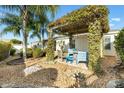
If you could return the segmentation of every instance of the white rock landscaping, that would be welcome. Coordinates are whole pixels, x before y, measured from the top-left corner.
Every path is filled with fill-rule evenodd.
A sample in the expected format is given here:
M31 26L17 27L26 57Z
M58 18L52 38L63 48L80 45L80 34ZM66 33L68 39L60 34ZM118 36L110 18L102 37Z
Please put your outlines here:
M41 66L37 65L33 65L33 66L28 67L24 69L25 76L26 76L33 73L38 71L42 69Z

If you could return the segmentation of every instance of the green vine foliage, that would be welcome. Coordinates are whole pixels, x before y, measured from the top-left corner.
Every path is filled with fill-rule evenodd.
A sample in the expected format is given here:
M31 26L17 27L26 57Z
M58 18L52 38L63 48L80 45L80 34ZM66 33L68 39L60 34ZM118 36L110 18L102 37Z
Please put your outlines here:
M115 40L114 45L115 43L115 48L121 59L124 64L124 28L123 28L116 37Z
M95 67L97 67L98 62L100 58L100 50L101 36L101 30L102 32L100 22L101 21L97 20L89 24L89 28L88 41L88 49L89 49L88 53L89 51L88 55L89 59L88 57L89 61L89 65L88 63L89 69L94 70L95 70Z
M52 62L54 61L54 48L55 42L53 38L49 38L48 40L46 52L47 57L47 61Z
M91 22L96 18L100 20L102 28L103 33L104 32L108 32L109 30L109 24L108 17L109 11L107 7L102 5L89 5L87 6L86 6L77 10L73 11L74 12L69 13L61 18L55 21L50 23L49 26L49 28L55 27L57 28L53 31L59 30L60 32L64 32L62 33L69 31L67 32L73 33L72 31L76 31L75 33L78 33L77 29L78 31L78 29L82 29L82 32L86 32L87 28L87 27L89 24Z

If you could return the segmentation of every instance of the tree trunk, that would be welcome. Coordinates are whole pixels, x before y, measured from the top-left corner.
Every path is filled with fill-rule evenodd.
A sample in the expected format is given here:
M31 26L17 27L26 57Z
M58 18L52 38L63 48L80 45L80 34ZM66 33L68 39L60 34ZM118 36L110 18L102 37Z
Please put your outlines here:
M45 27L43 25L42 34L42 38L41 42L42 40L42 46L44 50L44 31Z
M27 19L27 6L25 4L23 7L23 32L22 30L23 34L23 58L25 62L27 58L27 57L26 53L27 55L27 35L26 31Z

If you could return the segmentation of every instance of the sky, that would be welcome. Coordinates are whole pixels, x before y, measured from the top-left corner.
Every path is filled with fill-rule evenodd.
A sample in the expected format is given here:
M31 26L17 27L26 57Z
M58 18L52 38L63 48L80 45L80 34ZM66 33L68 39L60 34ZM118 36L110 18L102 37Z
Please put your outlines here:
M107 6L109 10L110 14L109 12L109 21L110 29L113 30L119 30L124 27L124 5L109 5L111 6ZM62 17L63 16L70 12L85 6L81 5L60 5L59 9L58 10L54 19L55 20ZM22 40L22 36L18 37L14 37L12 33L9 33L1 37L0 38L5 39L13 39L13 38L17 39ZM36 38L32 38L34 39L29 39L29 43L32 42L39 40ZM0 25L0 32L3 30L4 26L5 25ZM7 11L0 10L0 16L4 13L2 12L6 12ZM47 35L45 35L45 38L47 38Z

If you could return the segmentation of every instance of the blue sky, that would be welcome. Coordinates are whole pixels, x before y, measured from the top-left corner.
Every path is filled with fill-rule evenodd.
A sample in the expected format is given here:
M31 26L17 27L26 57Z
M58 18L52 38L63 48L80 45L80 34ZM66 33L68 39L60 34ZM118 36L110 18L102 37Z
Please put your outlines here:
M124 11L124 6L122 5L123 6L119 5L115 5L111 6L112 5L108 6L106 7L108 7L110 12L109 17L109 21L110 27L112 30L119 29L123 28L124 26L124 13L123 9ZM53 20L55 20L72 11L80 8L84 6L82 5L61 5L57 13L56 14L55 19ZM13 34L9 33L9 34L3 36L2 38L5 39L3 38L7 39L11 39L14 38L22 40L22 36L20 37L14 37ZM30 39L30 41L28 42L37 41L37 38L33 38L35 39ZM4 25L0 25L0 29L1 28L0 30L1 32L4 27ZM4 11L0 10L0 15L2 15Z

